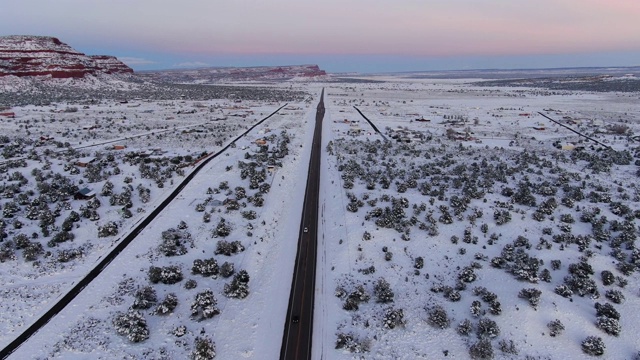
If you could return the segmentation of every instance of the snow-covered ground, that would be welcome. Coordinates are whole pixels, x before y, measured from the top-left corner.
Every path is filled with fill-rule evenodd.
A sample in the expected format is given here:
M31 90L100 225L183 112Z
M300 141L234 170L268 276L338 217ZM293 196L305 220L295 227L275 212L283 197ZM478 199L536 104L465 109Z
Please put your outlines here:
M638 231L640 192L637 183L638 146L618 131L640 132L640 108L630 94L544 91L540 89L469 86L469 80L418 80L376 76L386 82L325 84L325 115L323 133L321 229L313 348L315 359L425 359L487 357L502 359L584 359L581 343L589 336L601 337L606 347L603 358L632 360L640 349L636 331L640 302L639 255L634 244ZM275 359L279 356L294 259L317 97L323 84L289 83L282 85L314 94L313 102L291 104L209 164L181 194L81 295L10 358L141 358L186 359L205 338L213 341L219 359ZM242 109L220 99L206 103L178 101L103 103L73 112L53 113L54 107L15 107L16 119L1 119L12 141L24 135L27 118L30 134L46 135L76 127L63 137L74 147L119 139L114 143L80 150L76 157L90 156L115 144L127 145L126 152L160 148L167 158L192 156L219 148L251 124L277 108L278 104L254 102ZM0 263L0 272L12 284L3 288L3 345L50 304L144 214L122 219L119 206L109 206L109 196L100 195L99 222L119 221L120 234L95 241L97 227L83 218L72 242L65 242L50 251L88 243L86 255L63 266L42 255L38 260L48 270L43 274L15 248L16 258ZM132 208L148 209L161 200L173 186L157 187L157 178L142 179L140 168L114 152L121 174L108 176L120 194L127 175L151 190L151 200L143 205L136 189ZM192 274L194 261L214 258L219 268L227 261L248 274L248 294L234 288L234 276ZM134 332L135 343L117 333L115 324L136 300L149 333ZM180 267L184 279L174 284L151 283L149 267ZM538 111L613 147L617 152L597 151L575 134L542 117ZM209 288L217 301L207 319L193 302ZM599 319L594 304L611 304L620 315L618 336L606 334L595 322L616 333L615 311ZM22 190L37 189L29 174L38 164L27 151L16 155L28 164L21 171L29 181ZM219 241L240 242L245 250L233 255L215 254ZM174 292L178 304L170 314L160 315L156 306ZM145 310L136 291L151 286L157 301ZM160 247L164 232L171 228L180 245ZM352 107L356 106L386 135L386 143ZM565 330L553 338L547 325L558 319ZM4 184L18 183L21 177L9 178L16 168L4 172ZM252 189L251 176L264 171L266 178ZM61 172L65 162L60 154L51 169ZM37 220L27 223L27 234L39 231ZM35 148L37 154L58 149L54 144ZM564 284L576 293L569 297L558 295ZM9 240L19 232L5 219ZM264 138L270 151L264 154L257 141ZM84 169L77 175L65 174L76 182L83 179ZM109 125L82 131L83 126L97 123ZM275 157L284 142L288 153ZM106 178L93 185L99 194ZM172 167L158 163L159 172ZM26 215L26 205L16 216ZM10 198L2 198L3 210ZM182 132L194 128L205 132Z

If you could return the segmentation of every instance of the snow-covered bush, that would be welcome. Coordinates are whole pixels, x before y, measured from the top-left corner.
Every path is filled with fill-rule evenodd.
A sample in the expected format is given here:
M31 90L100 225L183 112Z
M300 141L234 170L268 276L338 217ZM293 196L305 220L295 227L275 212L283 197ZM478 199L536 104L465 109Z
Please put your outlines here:
M145 286L145 287L138 289L135 294L135 299L133 304L131 307L134 309L148 309L154 305L157 301L157 296L156 292L154 288L150 286Z
M498 346L501 351L502 352L506 354L517 355L518 351L513 340L508 341L504 339L499 341Z
M618 290L612 289L611 290L607 290L605 293L605 297L611 301L617 304L622 304L620 303L624 302L625 298L622 292Z
M155 310L154 313L160 315L164 315L172 313L175 308L177 307L178 301L176 294L172 293L170 293L166 295L166 296L158 305Z
M595 303L596 315L599 317L603 316L618 320L620 319L620 313L609 303L599 304L601 303Z
M234 268L234 264L229 262L224 262L220 268L220 275L225 278L227 278L234 274L235 270Z
M450 320L445 309L441 305L437 305L427 310L428 314L428 322L431 326L442 329L449 327L450 323Z
M234 241L230 243L224 240L220 240L217 244L216 249L214 252L215 255L222 254L228 256L241 252L245 250L244 246L242 245L240 241Z
M383 327L390 329L394 329L397 326L404 326L404 313L402 309L395 309L389 308L385 313L383 319Z
M467 336L471 334L473 331L473 324L469 319L465 319L457 326L456 330L459 334L463 336Z
M547 326L550 331L550 336L555 337L561 334L565 329L564 325L563 324L559 319L554 319L556 320L550 321L547 325Z
M523 289L519 292L518 297L521 298L526 299L533 308L535 309L539 303L540 299L541 291L537 289L533 288L529 288L527 289Z
M555 287L554 290L555 293L566 298L570 298L573 294L573 291L567 286L562 284Z
M220 313L220 310L216 307L217 301L211 290L209 289L204 291L196 294L194 301L191 306L191 317L198 321L211 318Z
M232 298L237 298L242 299L246 298L249 294L248 281L249 283L249 274L244 270L242 270L235 274L231 283L225 284L224 288L224 292L225 296Z
M189 279L185 282L184 287L184 288L188 290L193 289L197 287L197 281L193 279Z
M103 237L114 236L118 234L118 226L115 222L111 221L109 222L103 226L98 227L98 237Z
M149 279L151 283L155 284L160 282L164 284L174 284L178 282L182 281L183 277L182 271L180 267L173 265L164 267L160 267L150 266L148 273Z
M127 312L117 314L113 320L113 324L117 333L120 335L126 336L129 341L136 343L146 340L149 336L149 328L143 315L138 311L131 309Z
M500 330L496 322L491 319L487 318L481 318L477 324L476 333L479 338L487 338L491 339L496 337L500 334Z
M159 251L166 256L177 256L186 254L188 251L184 243L191 240L191 234L186 231L171 228L167 230L162 232L160 245L158 247L158 251Z
M391 289L390 284L383 278L379 278L374 287L374 295L376 296L377 302L386 303L393 302L394 293Z
M604 354L606 347L602 338L595 336L589 336L584 340L582 341L581 346L583 352L589 355L596 356L600 356Z
M469 350L469 354L472 359L478 359L482 360L493 359L494 355L492 345L489 339L481 339L470 346Z
M221 218L217 225L215 230L213 231L213 235L217 237L218 236L224 237L229 236L230 233L231 235L231 228L225 219L226 218Z
M368 342L364 341L359 341L351 334L338 333L337 338L335 349L343 349L347 350L352 353L363 353L369 351L369 347Z
M204 337L196 337L194 344L194 348L191 354L191 360L209 360L214 359L216 355L216 351L215 344L211 339Z
M197 259L193 261L192 274L198 274L206 277L210 276L214 276L218 275L219 271L219 267L214 257L209 259Z
M614 336L618 336L621 330L621 327L619 323L619 320L605 316L600 316L596 318L596 326L608 334Z

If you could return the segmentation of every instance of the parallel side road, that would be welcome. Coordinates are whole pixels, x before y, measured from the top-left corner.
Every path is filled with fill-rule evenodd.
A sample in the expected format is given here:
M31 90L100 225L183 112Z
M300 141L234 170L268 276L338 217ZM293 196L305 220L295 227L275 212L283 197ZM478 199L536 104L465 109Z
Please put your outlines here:
M324 93L323 88L317 110L314 134L301 222L297 256L295 264L289 305L286 317L280 358L284 360L297 360L310 359L312 342L316 271L318 218L319 202L320 167L322 124L325 110L323 101Z
M5 359L61 311L90 283L131 243L142 230L154 220L167 205L171 203L175 198L208 162L220 155L230 147L238 140L278 112L289 104L285 104L241 134L233 141L216 153L206 159L195 168L160 205L151 212L148 217L144 219L117 245L83 278L64 296L21 334L4 348L0 352L0 359Z
M388 140L384 134L377 128L373 122L366 117L355 105L354 108L370 125L374 130L376 132L386 141L388 141Z

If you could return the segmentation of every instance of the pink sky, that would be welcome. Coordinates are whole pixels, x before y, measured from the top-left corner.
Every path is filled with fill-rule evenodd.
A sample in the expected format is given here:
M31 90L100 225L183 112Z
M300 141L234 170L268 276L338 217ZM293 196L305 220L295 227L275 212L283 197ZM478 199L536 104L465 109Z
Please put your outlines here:
M249 1L153 0L56 0L22 0L2 4L3 20L0 24L0 35L19 34L54 35L73 46L115 48L120 54L129 51L166 53L203 56L208 55L288 54L301 55L326 54L347 55L368 54L410 56L464 56L521 55L640 51L640 0L327 0L323 1L293 0Z

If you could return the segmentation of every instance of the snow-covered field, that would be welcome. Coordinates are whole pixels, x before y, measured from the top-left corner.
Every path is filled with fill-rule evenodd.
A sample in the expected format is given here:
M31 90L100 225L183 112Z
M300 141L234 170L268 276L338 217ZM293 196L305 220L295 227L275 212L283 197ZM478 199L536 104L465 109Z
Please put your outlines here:
M312 102L292 103L206 166L172 204L69 306L16 352L10 358L135 358L180 359L215 348L216 359L275 359L279 356L292 272L315 113L321 87L326 87L323 138L320 251L314 329L314 359L415 359L420 358L577 359L586 357L580 345L589 335L602 338L605 359L634 359L640 348L636 328L640 322L639 254L635 244L639 229L638 146L627 135L640 132L640 108L631 94L546 91L541 89L477 87L464 80L418 80L386 77L382 83L282 84L314 95ZM0 346L9 343L174 187L172 180L181 178L203 152L213 153L282 103L167 100L15 107L16 119L0 118L6 138L3 149L13 160L2 163L3 259L0 270L3 280ZM53 202L49 173L61 173L72 185L94 189L101 204L91 208L95 200L76 200L66 187ZM606 151L539 115L539 111L614 148ZM99 171L68 164L97 157ZM100 237L98 227L117 223L118 235ZM353 107L360 109L385 135L377 135ZM47 243L64 231L74 233L74 240ZM74 210L80 215L67 231L63 222ZM77 255L60 263L63 249ZM59 150L94 145L67 153ZM49 197L36 200L43 188ZM107 150L115 145L127 146L122 150Z

